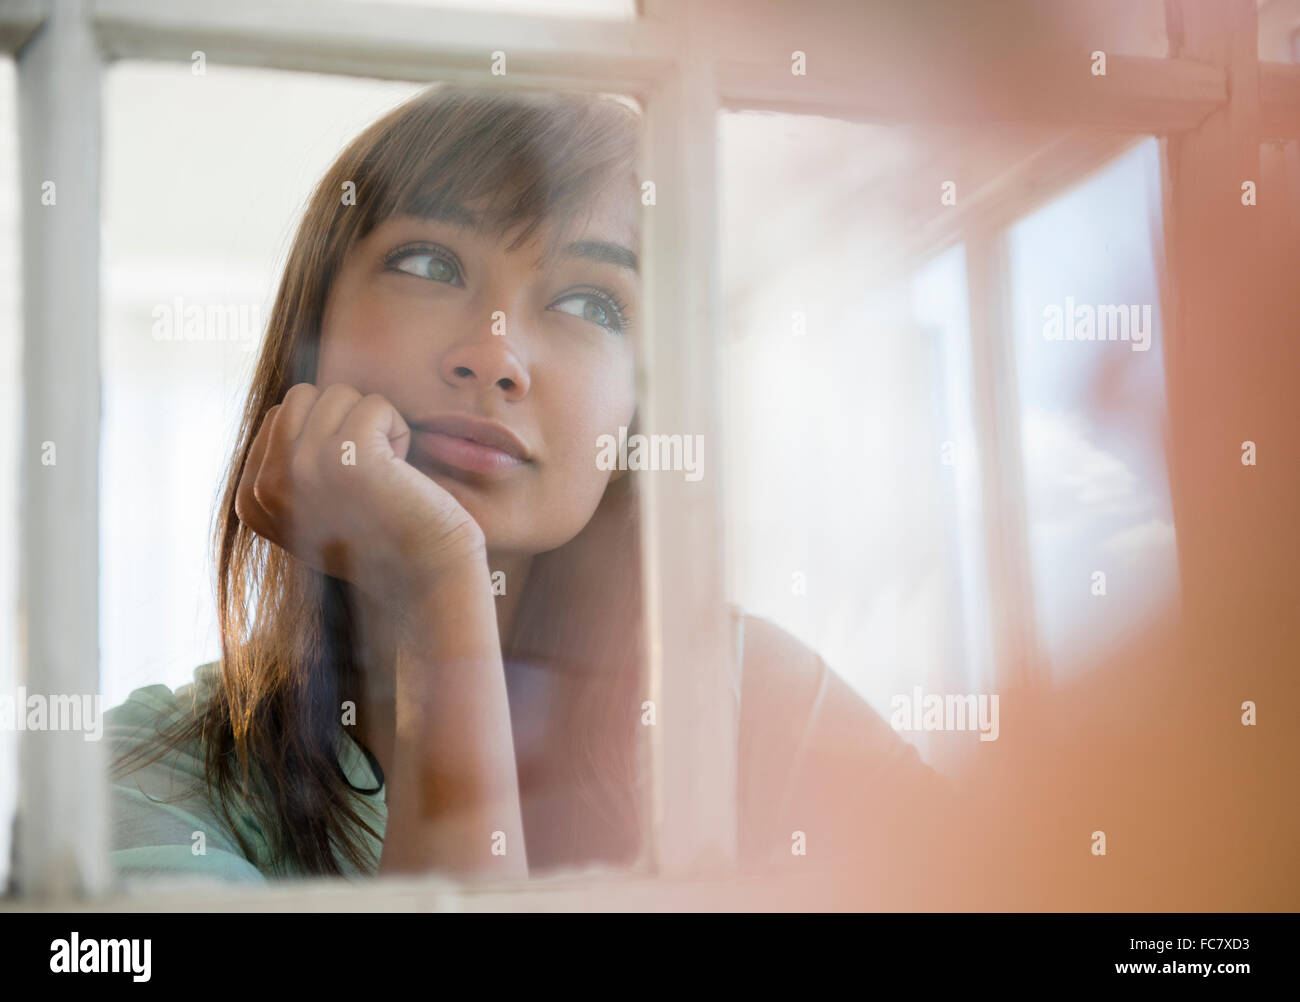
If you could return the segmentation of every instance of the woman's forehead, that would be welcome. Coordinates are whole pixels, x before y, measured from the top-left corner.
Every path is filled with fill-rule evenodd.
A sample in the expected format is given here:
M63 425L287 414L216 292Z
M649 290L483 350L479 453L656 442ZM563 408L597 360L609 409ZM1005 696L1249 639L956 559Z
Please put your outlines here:
M608 189L584 208L567 217L545 216L538 221L536 236L541 243L551 239L555 243L585 240L601 240L624 245L636 250L640 240L640 226L639 201L634 194L615 189ZM485 202L479 201L465 207L477 221L488 208ZM510 234L524 229L524 222L510 226Z
M574 240L597 240L627 247L634 253L638 251L640 242L639 212L633 207L637 204L632 200L628 199L617 202L609 202L598 207L575 231Z

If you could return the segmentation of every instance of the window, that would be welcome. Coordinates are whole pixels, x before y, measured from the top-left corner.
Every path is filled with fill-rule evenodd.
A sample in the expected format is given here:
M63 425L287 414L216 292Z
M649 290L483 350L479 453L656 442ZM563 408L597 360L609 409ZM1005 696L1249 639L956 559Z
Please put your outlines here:
M930 691L976 691L991 682L980 500L979 454L973 420L967 295L962 247L954 247L910 269L903 248L910 219L897 196L933 149L931 138L894 128L813 117L743 114L725 115L721 129L724 287L728 336L726 447L730 597L751 614L769 617L817 651L886 719L894 696L920 685ZM904 736L928 752L927 732L905 732Z
M0 269L22 260L22 393L5 393L20 475L0 491L0 529L21 560L0 567L1 618L21 599L14 678L34 692L119 694L139 683L178 678L212 647L195 556L138 549L145 538L196 538L210 505L187 485L209 485L223 426L180 431L247 378L242 348L227 343L180 354L141 334L164 294L263 305L277 262L266 249L339 137L391 100L432 80L631 95L647 111L640 173L658 192L644 214L643 416L649 431L696 434L722 447L724 475L644 481L648 691L661 710L653 736L653 901L672 904L700 873L734 863L736 785L727 600L747 602L811 643L880 710L903 683L1001 687L1042 680L1045 668L1068 674L1073 637L1051 607L1091 566L1056 521L1090 542L1145 550L1107 575L1108 599L1150 571L1166 595L1173 571L1168 516L1177 525L1178 576L1196 611L1212 615L1216 550L1206 540L1229 503L1186 425L1207 358L1207 278L1250 245L1243 229L1215 227L1211 196L1239 183L1224 163L1260 163L1295 195L1300 92L1292 66L1234 64L1242 48L1211 41L1241 26L1203 4L1196 20L1163 19L1165 4L946 6L940 28L923 5L763 5L760 13L735 0L528 6L509 0L487 13L420 3L328 3L188 6L183 24L166 0L101 0L90 7L22 2L0 11L0 50L15 56L18 150L0 140L20 193L0 203ZM17 774L23 802L14 887L65 901L110 895L101 748L70 735L26 736L14 771L12 735L0 735L0 822L7 775ZM207 143L226 136L217 160L247 172L246 134L219 117L251 94L318 115L323 94L338 103L292 162L272 164L228 214L195 195ZM1151 303L1156 346L1164 323L1181 322L1181 364L1158 365L1157 347L1111 372L1114 352L1069 355L1040 334L1043 307L1065 296L1104 304ZM518 906L546 893L563 908L619 901L624 879L603 871L525 886L464 893L422 881L330 890L345 907L410 899ZM160 432L170 465L159 528L133 511L131 474L148 461L132 444L150 424L146 400L181 418ZM1069 447L1134 495L1120 522L1095 518L1090 490L1067 482L1049 462ZM1095 226L1062 252L1060 228L1095 210L1098 197L1128 205L1133 217L1109 235ZM1144 424L1119 446L1094 404L1097 392L1116 394L1113 413ZM1155 428L1162 392L1180 427L1166 473ZM133 143L158 150L157 187L123 169ZM158 134L124 106L146 94L156 115L192 123ZM1148 228L1158 202L1182 221L1172 237ZM868 526L840 547L811 531L814 520L828 529ZM185 92L195 50L219 73ZM0 346L0 387L18 382L17 353ZM1295 22L1268 33L1268 59L1281 59ZM168 593L130 565L161 560ZM882 473L898 488L891 496L856 497ZM1281 2L1258 5L1261 49ZM58 178L58 213L40 203L47 174ZM188 908L201 898L160 894L150 905ZM753 389L771 382L785 390L778 409ZM758 541L780 535L774 560L757 561ZM141 213L145 200L163 198L185 211ZM943 765L948 750L917 736L925 756ZM45 441L58 443L57 475L41 462ZM1090 69L1095 49L1108 49L1105 80ZM21 253L11 239L16 205L24 223ZM1084 251L1066 277L1053 258ZM943 179L957 180L955 203L939 200ZM861 465L832 481L845 451ZM508 59L504 81L491 72L496 51ZM295 890L264 891L293 908ZM186 113L163 109L187 92ZM274 98L257 85L276 73ZM826 426L848 410L857 423Z
M1158 260L1162 229L1158 141L1147 138L1074 189L1013 225L1008 233L1012 323L1035 610L1044 651L1057 675L1065 676L1173 607L1177 600L1177 555L1164 458L1166 416ZM1086 340L1091 317L1095 340Z
M895 700L915 692L990 693L1015 683L1007 626L994 618L998 606L1009 609L1033 675L1063 681L1176 606L1178 571L1164 457L1165 414L1159 268L1162 228L1159 143L1113 134L1085 137L1044 130L910 129L807 117L739 114L723 118L722 190L727 331L729 595L751 612L769 617L805 641L886 718ZM1044 310L1077 302L1109 317L1110 303L1145 303L1123 341L1044 340ZM946 734L903 730L931 764L954 771L969 751ZM1021 184L1025 163L1056 179L1047 189ZM965 243L939 248L969 234L979 256L972 289ZM963 220L957 211L967 197L984 204ZM983 319L981 338L973 340L972 311Z

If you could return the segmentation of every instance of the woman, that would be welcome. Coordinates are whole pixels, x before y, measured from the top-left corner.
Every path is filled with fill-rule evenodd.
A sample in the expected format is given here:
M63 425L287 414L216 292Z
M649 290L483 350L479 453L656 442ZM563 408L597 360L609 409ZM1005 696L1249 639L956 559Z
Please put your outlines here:
M151 685L107 715L115 749L115 864L124 875L205 873L229 879L435 871L461 876L517 877L593 861L632 862L640 852L644 745L637 503L627 474L598 467L597 440L635 422L639 217L636 114L613 99L440 89L427 91L372 125L345 150L315 190L293 244L260 356L224 492L215 541L222 657L177 693ZM911 839L925 822L901 806L940 798L942 781L810 651L772 625L735 613L740 670L740 845L746 860L873 852Z

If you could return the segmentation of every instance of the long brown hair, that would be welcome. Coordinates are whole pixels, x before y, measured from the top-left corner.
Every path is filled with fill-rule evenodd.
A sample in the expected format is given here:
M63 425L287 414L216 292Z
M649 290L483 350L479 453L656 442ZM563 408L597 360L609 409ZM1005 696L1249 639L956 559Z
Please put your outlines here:
M553 246L605 190L623 188L634 198L639 116L611 98L436 87L423 92L371 125L344 150L311 195L288 258L253 379L213 528L222 659L218 683L179 725L160 732L156 756L184 742L203 742L207 789L248 856L253 853L230 816L229 803L243 798L270 841L278 873L340 875L340 858L364 873L377 865L361 833L378 836L357 810L357 795L339 769L341 705L359 684L357 622L349 583L317 573L246 527L235 514L235 498L253 439L266 413L297 382L314 381L326 296L349 248L392 215L425 214L445 200L462 205L483 198L485 224L498 235L523 227L510 249L523 245L543 222L555 222ZM571 739L571 779L587 810L545 852L549 862L628 861L637 855L642 825L640 713L641 649L639 518L632 476L611 482L591 522L572 542L535 558L505 656L544 665L578 682L564 731ZM132 755L115 766L119 776L140 765Z

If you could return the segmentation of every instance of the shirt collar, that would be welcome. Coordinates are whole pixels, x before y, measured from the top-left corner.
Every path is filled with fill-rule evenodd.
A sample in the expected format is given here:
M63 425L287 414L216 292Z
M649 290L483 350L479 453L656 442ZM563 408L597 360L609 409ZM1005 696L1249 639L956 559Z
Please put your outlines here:
M384 783L377 768L377 763L373 763L361 746L345 729L339 752L338 761L341 771L352 786L359 791L370 791L370 795L378 795L384 793Z

